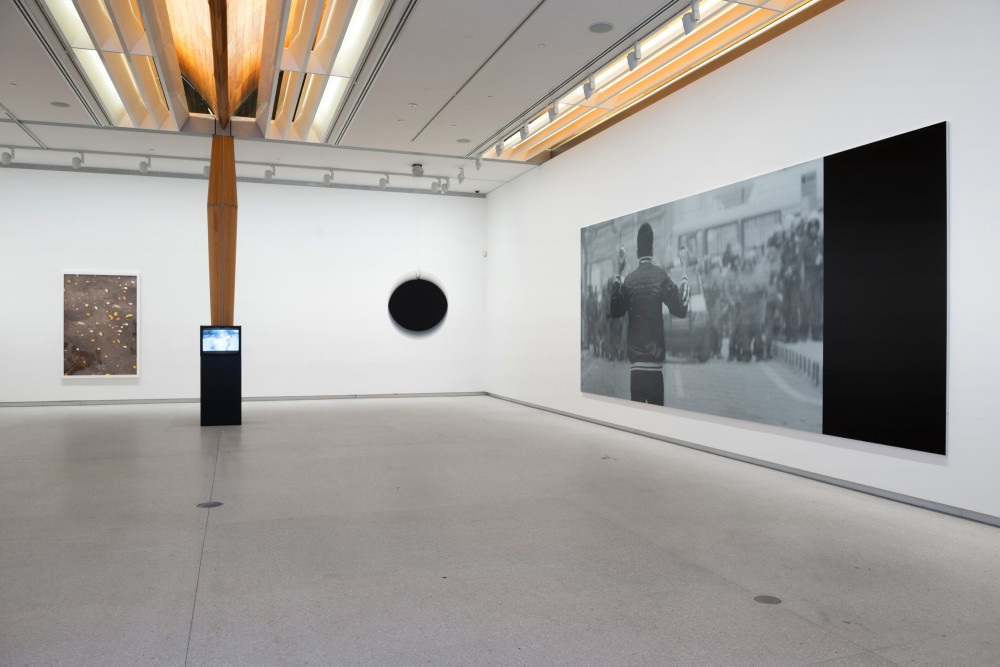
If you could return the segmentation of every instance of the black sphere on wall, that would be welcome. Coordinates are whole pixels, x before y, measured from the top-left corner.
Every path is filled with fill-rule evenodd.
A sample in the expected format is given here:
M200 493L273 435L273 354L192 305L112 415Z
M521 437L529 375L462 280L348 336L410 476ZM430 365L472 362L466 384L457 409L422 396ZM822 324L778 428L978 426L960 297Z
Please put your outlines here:
M398 286L389 298L388 307L392 319L404 329L415 332L424 332L434 328L445 318L448 306L447 298L441 289L433 282L419 278L406 281Z

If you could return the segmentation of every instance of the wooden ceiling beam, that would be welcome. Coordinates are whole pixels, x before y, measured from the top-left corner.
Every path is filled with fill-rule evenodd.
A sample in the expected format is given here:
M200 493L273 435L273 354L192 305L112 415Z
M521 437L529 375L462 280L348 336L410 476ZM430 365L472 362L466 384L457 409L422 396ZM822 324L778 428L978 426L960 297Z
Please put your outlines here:
M216 116L222 128L227 128L233 111L230 104L229 85L228 26L227 0L208 0L210 16L216 101Z

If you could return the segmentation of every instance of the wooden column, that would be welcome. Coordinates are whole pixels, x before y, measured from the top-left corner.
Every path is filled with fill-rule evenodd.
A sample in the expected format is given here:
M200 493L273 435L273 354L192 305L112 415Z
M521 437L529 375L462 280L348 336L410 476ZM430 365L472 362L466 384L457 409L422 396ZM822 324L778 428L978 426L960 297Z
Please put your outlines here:
M235 162L232 136L213 136L208 197L208 231L211 319L212 326L234 325L235 262L236 258L237 205Z

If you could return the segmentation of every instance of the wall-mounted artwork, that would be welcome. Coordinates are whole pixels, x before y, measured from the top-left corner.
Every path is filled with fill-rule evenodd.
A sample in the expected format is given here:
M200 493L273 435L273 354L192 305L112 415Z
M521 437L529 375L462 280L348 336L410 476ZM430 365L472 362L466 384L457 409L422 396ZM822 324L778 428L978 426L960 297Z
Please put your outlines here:
M396 287L390 297L388 303L389 314L395 324L406 332L419 333L430 332L440 325L446 316L448 308L447 297L439 286L430 280L417 278L407 280Z
M64 376L138 376L138 319L139 277L134 274L89 274L65 273L63 277L64 299Z
M943 454L945 450L946 380L947 224L946 127L943 123L589 226L581 229L581 388L583 392L772 425Z

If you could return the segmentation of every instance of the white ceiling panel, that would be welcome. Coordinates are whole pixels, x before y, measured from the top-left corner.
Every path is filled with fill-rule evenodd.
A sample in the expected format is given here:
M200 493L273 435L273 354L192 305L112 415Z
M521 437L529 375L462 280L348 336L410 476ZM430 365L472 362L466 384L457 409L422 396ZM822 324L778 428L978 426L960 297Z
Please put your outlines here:
M409 20L401 38L396 43L342 144L377 147L400 147L405 140L416 151L467 153L480 145L585 65L616 43L664 5L663 0L632 0L616 3L599 0L538 0L496 3L464 2L453 0L423 0ZM593 33L587 28L595 22L609 22L615 27L607 33ZM443 5L461 5L463 13L454 18ZM501 16L483 17L484 8ZM470 139L468 143L457 144L457 139ZM418 106L407 109L411 101Z
M414 141L422 129L531 12L540 0L420 0L404 25L363 104L340 143L344 145L403 150L419 150ZM433 152L450 153L465 153L455 139L464 137L463 119L452 119L455 124L449 146L438 144Z
M0 102L19 119L92 125L92 121L19 12L9 0L0 0ZM70 105L64 108L52 106L52 102Z

